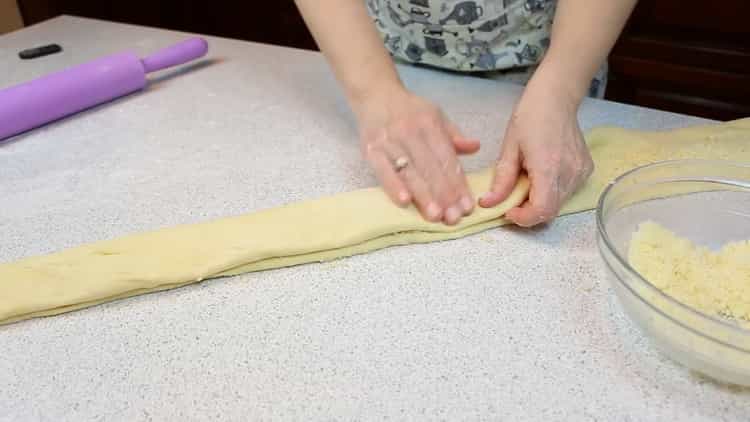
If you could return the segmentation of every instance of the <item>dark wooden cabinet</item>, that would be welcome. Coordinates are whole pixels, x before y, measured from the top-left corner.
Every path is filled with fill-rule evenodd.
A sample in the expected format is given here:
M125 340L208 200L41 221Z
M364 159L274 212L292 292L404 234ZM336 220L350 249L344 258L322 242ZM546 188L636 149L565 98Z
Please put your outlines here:
M713 2L702 0L640 0L610 57L610 80L606 98L616 101L723 120L750 116L750 0L725 0ZM109 2L98 0L18 0L26 23L31 24L62 14L67 14L172 29L308 49L317 48L292 0L265 1L232 1L212 2L184 0Z
M610 56L610 82L607 93L607 98L617 101L723 120L750 116L750 0L724 0L720 2L710 2L695 0L641 0Z
M297 9L293 0L248 1L162 0L153 1L141 0L119 1L87 0L18 0L19 5L26 24L33 24L61 14L66 14L93 18L218 36L309 49L317 49L316 45Z

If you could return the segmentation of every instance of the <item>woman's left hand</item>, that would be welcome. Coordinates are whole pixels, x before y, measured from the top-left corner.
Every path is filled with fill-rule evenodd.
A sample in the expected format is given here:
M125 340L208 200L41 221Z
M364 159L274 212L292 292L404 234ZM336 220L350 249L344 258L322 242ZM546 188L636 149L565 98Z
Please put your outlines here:
M594 165L578 123L577 111L580 100L565 92L560 81L546 81L541 77L530 82L515 108L507 126L491 189L478 201L481 207L492 207L503 201L512 191L522 171L528 175L530 183L529 197L525 203L508 211L505 217L519 226L528 227L553 220L566 200L583 184L593 171Z

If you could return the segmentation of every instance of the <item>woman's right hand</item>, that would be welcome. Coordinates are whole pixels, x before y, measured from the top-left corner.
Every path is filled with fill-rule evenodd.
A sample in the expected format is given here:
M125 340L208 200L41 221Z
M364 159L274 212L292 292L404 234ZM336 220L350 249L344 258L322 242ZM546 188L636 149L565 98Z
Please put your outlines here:
M435 105L408 92L402 84L391 57L363 1L337 0L294 0L316 41L346 93L350 105L357 115L364 154L376 173L384 189L395 203L402 205L414 203L424 217L430 221L454 224L474 209L474 201L456 154L475 152L479 147L478 142L465 139Z
M451 225L458 223L462 217L473 212L475 201L457 155L476 152L479 148L478 141L466 139L437 106L399 86L379 91L368 98L354 109L358 118L363 154L374 170L384 190L397 205L405 206L413 202L425 219L434 222L442 221Z

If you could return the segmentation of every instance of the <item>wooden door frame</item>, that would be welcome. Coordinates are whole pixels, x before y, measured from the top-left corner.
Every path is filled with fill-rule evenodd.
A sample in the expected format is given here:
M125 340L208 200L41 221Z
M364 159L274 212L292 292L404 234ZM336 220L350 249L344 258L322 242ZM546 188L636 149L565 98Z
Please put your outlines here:
M23 27L23 22L18 4L16 0L0 0L0 34L7 33L19 29Z

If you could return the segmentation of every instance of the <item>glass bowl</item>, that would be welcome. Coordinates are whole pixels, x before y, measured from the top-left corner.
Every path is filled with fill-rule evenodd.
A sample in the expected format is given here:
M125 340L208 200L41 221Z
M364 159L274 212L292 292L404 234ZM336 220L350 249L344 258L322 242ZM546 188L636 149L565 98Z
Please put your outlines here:
M716 380L750 387L750 323L742 324L724 317L703 312L666 294L636 271L627 260L631 238L641 223L652 221L696 244L715 250L727 243L750 239L750 163L709 160L676 160L656 163L636 168L622 175L609 184L600 197L596 211L598 247L615 293L624 311L661 351L683 365Z

